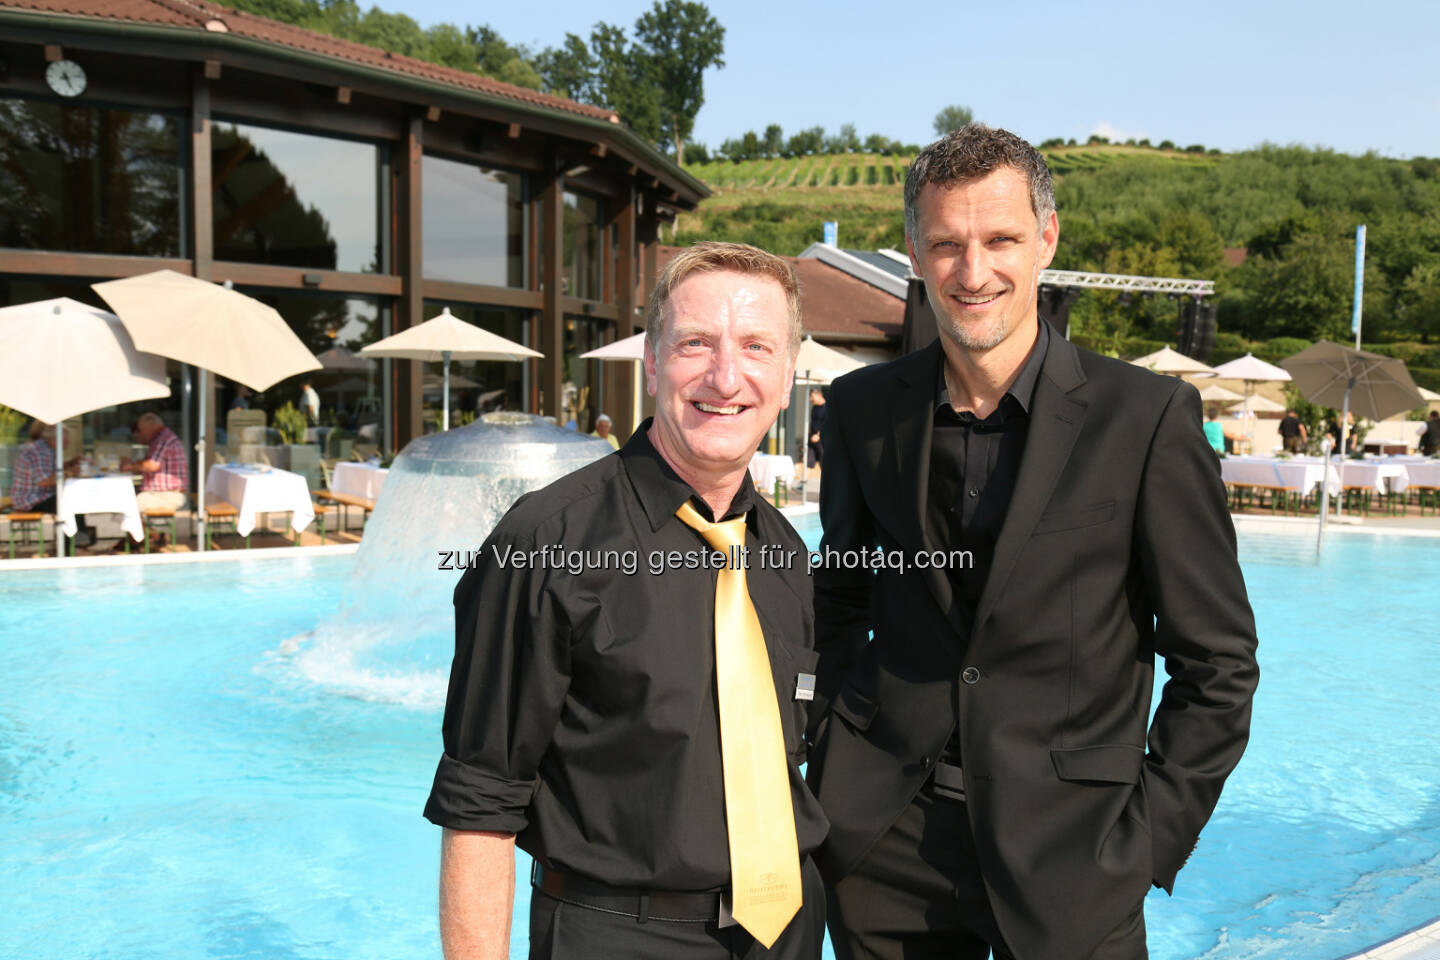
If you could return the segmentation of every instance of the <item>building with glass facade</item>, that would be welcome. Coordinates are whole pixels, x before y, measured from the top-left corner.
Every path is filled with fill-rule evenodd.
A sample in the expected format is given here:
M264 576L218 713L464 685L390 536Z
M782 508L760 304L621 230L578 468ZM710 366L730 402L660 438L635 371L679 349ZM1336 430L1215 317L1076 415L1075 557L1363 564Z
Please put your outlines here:
M89 284L164 268L223 282L274 306L325 367L312 381L321 398L323 424L357 444L395 451L434 426L440 405L439 366L409 361L360 362L348 354L443 310L545 353L539 362L454 364L451 410L464 415L502 408L541 413L588 431L600 411L610 413L623 436L633 427L633 366L581 360L578 354L634 332L655 273L658 225L706 196L706 187L625 127L613 113L194 0L0 0L0 307L62 296L102 306ZM217 378L206 424L196 423L198 376L172 361L170 400L88 414L79 425L82 444L127 441L129 425L142 409L155 409L191 443L203 430L224 449L227 411L244 405L268 413L300 397L298 377L254 397Z

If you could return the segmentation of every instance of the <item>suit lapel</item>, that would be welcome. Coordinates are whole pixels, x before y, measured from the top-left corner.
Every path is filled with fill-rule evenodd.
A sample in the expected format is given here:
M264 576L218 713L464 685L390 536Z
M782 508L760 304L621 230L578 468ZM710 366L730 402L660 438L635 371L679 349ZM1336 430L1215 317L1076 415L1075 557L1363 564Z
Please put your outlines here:
M890 411L894 447L894 487L900 494L899 508L905 518L902 539L908 549L932 552L937 548L929 541L926 512L937 377L942 353L938 337L930 347L912 354L898 365L897 374L903 385L893 399ZM952 586L943 569L928 567L920 572L937 603L961 638L968 637L970 626L954 599Z
M1083 424L1088 403L1070 394L1086 382L1074 345L1056 335L1052 335L1040 378L1036 382L1028 432L1016 483L1006 517L997 540L990 569L976 614L975 631L979 633L1009 578L1020 553L1051 497L1058 479L1070 456Z

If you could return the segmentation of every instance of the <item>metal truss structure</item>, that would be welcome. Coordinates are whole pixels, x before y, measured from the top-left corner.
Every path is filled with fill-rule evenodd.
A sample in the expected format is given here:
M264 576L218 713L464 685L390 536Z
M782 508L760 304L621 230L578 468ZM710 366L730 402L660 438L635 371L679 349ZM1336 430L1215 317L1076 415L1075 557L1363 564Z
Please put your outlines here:
M1214 294L1214 281L1189 279L1134 276L1047 269L1039 274L1039 284L1061 287L1101 289L1145 293L1163 293L1176 296L1187 295L1197 298Z

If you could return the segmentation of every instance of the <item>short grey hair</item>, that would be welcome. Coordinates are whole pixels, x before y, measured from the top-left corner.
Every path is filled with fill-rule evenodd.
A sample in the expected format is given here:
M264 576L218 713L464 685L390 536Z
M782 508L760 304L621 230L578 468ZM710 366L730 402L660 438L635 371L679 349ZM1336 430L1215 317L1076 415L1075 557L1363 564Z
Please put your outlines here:
M791 358L798 352L803 335L799 281L791 264L785 259L753 246L733 242L701 241L683 250L669 261L659 277L647 303L645 318L647 344L657 353L665 322L665 308L674 289L689 276L708 272L727 271L773 280L781 287L786 301L788 325L787 344Z
M1055 210L1053 179L1044 157L1025 140L1008 131L978 123L970 123L927 146L918 154L907 172L904 191L906 237L917 240L918 226L917 201L923 187L929 184L946 187L974 182L1003 167L1013 168L1024 177L1029 188L1032 208L1041 229Z

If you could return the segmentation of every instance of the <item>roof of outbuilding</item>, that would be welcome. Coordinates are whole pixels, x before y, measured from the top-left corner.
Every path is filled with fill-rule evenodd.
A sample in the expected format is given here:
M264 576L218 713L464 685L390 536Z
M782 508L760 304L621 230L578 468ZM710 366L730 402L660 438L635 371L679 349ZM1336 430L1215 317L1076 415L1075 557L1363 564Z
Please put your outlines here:
M806 332L821 340L838 341L869 341L898 340L903 330L905 303L873 286L819 260L786 257L798 276L801 288L801 310ZM662 245L657 252L661 268L683 248Z

